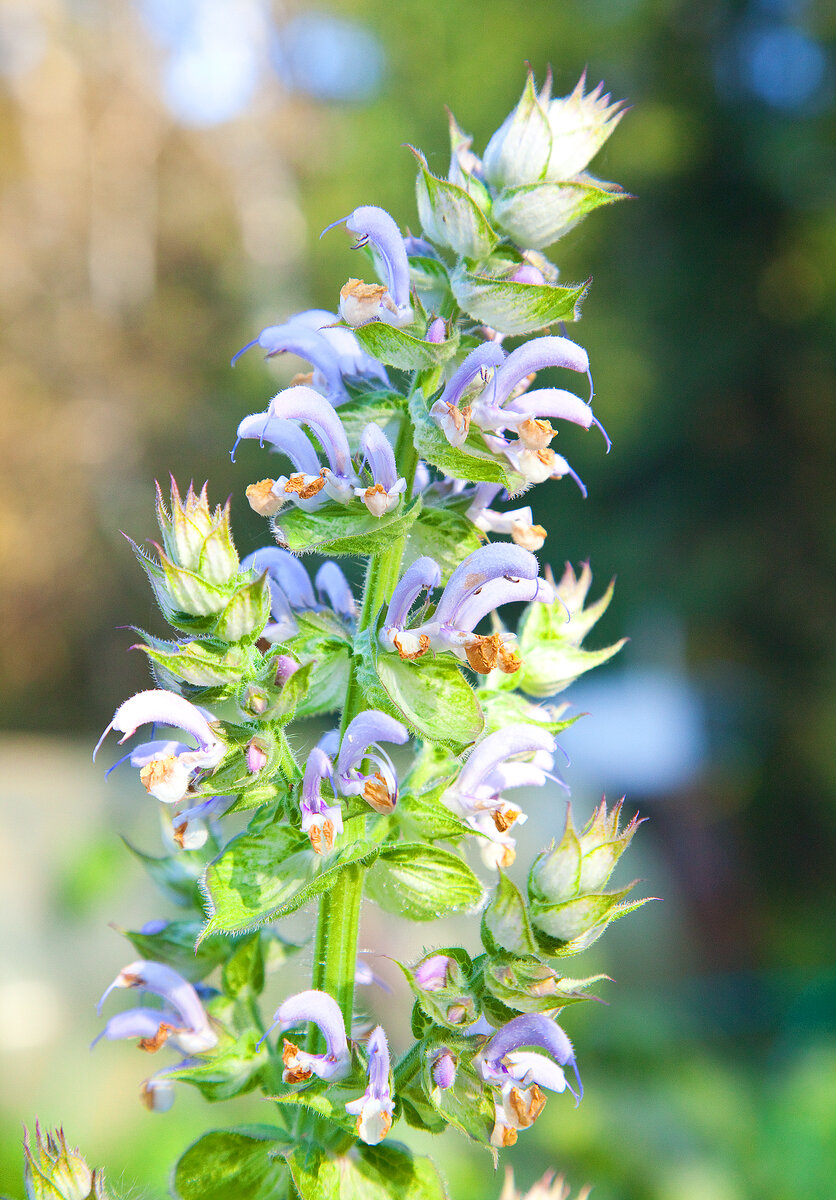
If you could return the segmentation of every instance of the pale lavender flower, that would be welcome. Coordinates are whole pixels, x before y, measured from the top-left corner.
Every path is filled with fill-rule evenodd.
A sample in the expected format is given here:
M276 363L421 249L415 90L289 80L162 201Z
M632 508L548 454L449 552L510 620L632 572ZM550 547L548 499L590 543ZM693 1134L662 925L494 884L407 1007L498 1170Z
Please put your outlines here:
M181 811L173 816L171 824L171 840L178 849L187 851L199 849L207 842L212 822L224 814L233 802L234 796L214 796Z
M275 481L272 490L278 496L283 489L285 497L307 499L324 489L327 495L340 503L347 504L354 496L353 486L355 478L347 436L337 412L321 395L308 386L300 385L284 389L271 400L267 413L270 418L278 417L306 425L311 429L325 452L330 467L320 469L318 476L304 473Z
M247 771L251 774L256 774L262 770L267 762L267 756L263 749L254 738L248 745L246 753Z
M467 440L471 419L471 407L460 403L463 397L475 380L480 379L484 388L488 381L488 372L500 366L505 361L505 354L498 342L488 341L471 351L447 383L442 394L430 409L430 413L444 433L451 445L460 446Z
M379 518L397 506L406 489L406 480L398 476L393 449L382 430L375 423L370 423L365 426L360 439L360 450L372 474L372 485L367 487L358 487L354 489L356 496L361 499L371 514Z
M467 511L467 516L479 529L489 533L509 534L514 543L529 551L535 551L541 548L545 541L546 531L542 526L534 524L531 506L526 506L502 513L489 508L492 502L502 489L500 484L480 483L476 487L471 505Z
M97 743L93 756L94 760L107 734L114 729L125 734L118 742L122 745L141 725L149 723L177 727L192 735L198 743L198 749L193 749L178 742L150 742L135 748L128 757L140 770L140 778L149 794L166 803L175 803L185 797L196 771L216 767L226 752L226 746L216 735L208 720L198 708L177 694L160 689L151 689L134 695L119 707Z
M138 1008L119 1013L110 1019L93 1044L105 1037L111 1040L138 1037L140 1048L153 1053L168 1041L186 1055L203 1053L217 1045L218 1038L210 1026L208 1017L193 986L169 966L157 962L136 961L124 968L104 992L97 1006L98 1012L114 989L139 988L159 996L164 1002L164 1008Z
M508 278L513 282L543 286L546 282L545 277L540 269L530 263L524 262L518 266Z
M293 1084L307 1081L313 1074L326 1081L342 1079L349 1071L350 1060L344 1020L336 1001L328 994L318 990L309 990L288 998L277 1010L272 1024L260 1041L259 1046L277 1026L283 1034L288 1029L310 1022L317 1025L326 1043L325 1054L313 1054L302 1050L285 1038L283 1048L284 1082Z
M356 1130L360 1139L368 1145L377 1145L391 1130L394 1107L390 1086L390 1059L387 1040L382 1027L378 1025L373 1031L368 1041L368 1085L363 1095L356 1100L346 1103L345 1108L348 1113L357 1117Z
M437 1054L432 1063L431 1072L434 1083L441 1090L447 1090L452 1087L455 1082L457 1071L457 1060L450 1050L445 1047Z
M393 218L384 210L376 206L360 206L346 217L333 222L319 235L344 222L349 231L357 235L356 249L371 243L382 261L387 282L383 291L358 280L350 280L341 293L340 312L347 324L357 326L375 319L398 325L410 324L414 316L410 300L410 283L408 258L403 238ZM361 285L365 292L356 287L350 288L350 284Z
M480 1053L480 1069L485 1082L501 1090L495 1101L495 1125L491 1140L497 1146L512 1146L517 1138L517 1131L531 1126L546 1104L542 1086L558 1093L568 1089L579 1103L583 1090L571 1042L563 1030L554 1020L539 1014L525 1014L511 1020L498 1031ZM577 1092L568 1083L563 1069L571 1065L577 1082ZM536 1046L546 1051L549 1056L522 1048Z
M320 855L331 852L335 839L343 830L342 810L339 804L328 806L321 797L321 786L324 779L331 781L333 788L333 772L331 760L318 746L309 753L301 790L300 808L302 816L301 825L303 832L307 833L314 851Z
M454 960L450 956L442 954L433 954L422 960L413 970L414 981L420 990L429 993L440 991L447 986L449 972Z
M232 360L232 366L242 354L252 347L257 345L266 351L265 357L270 358L285 353L292 353L312 364L315 369L315 376L319 376L329 399L338 404L347 398L338 356L335 350L318 330L310 327L297 319L291 318L288 322L263 329L256 339L239 350Z
M327 607L348 622L356 621L357 605L352 590L344 573L337 563L327 560L318 570L315 579L316 590L323 602L327 599Z
M446 337L446 323L443 317L436 317L430 323L426 331L425 340L432 343L440 343L444 341Z
M391 760L379 743L383 741L403 744L409 740L409 732L401 722L379 710L366 710L353 719L346 729L341 742L337 761L336 776L338 790L344 795L361 795L376 812L383 814L391 812L397 803L398 789L397 775ZM373 768L368 773L362 770L365 761Z
M527 815L503 798L503 791L520 787L542 786L548 778L563 783L553 772L553 756L557 746L554 737L540 726L520 724L510 726L488 735L472 751L455 781L444 793L443 800L454 811L461 815L469 826L483 836L480 840L480 850L485 864L492 868L509 867L515 858L515 840L509 832L512 826L524 823ZM526 761L518 761L522 755Z
M266 571L272 594L273 588L280 589L286 603L295 611L316 611L320 607L317 601L306 569L297 556L286 550L273 546L260 548L244 558L241 563L241 571L254 570L259 573Z
M434 576L432 559L422 558L413 563L395 590L380 637L383 646L397 649L401 658L416 659L431 649L452 651L479 673L486 674L496 667L509 674L519 669L521 661L513 649L514 636L503 631L488 636L476 634L473 628L489 613L508 602L553 601L553 590L546 580L538 578L538 564L533 554L515 545L495 543L481 547L468 556L451 575L431 619L407 631L403 629L409 609L421 587L427 587Z

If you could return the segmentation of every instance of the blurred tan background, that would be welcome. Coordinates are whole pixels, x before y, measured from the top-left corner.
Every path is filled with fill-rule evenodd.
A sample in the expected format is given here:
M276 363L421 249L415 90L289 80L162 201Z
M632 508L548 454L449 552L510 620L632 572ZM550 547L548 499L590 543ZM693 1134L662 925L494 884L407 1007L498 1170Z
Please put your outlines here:
M584 813L604 789L650 815L632 869L664 901L619 926L579 966L615 976L606 1000L566 1019L585 1070L586 1098L577 1113L558 1099L510 1157L524 1183L551 1164L595 1185L595 1200L809 1200L830 1198L836 1150L833 690L831 555L833 343L836 224L832 202L833 10L804 0L597 0L284 4L269 0L0 0L0 415L0 722L0 1190L20 1197L20 1122L57 1123L132 1196L162 1197L169 1167L188 1140L205 1128L267 1118L253 1098L211 1108L184 1087L168 1117L148 1116L135 1099L144 1064L127 1044L86 1049L99 1027L92 1005L130 952L107 922L128 926L168 913L121 846L119 833L154 852L157 816L129 776L104 779L88 753L117 704L148 680L127 625L162 628L120 528L138 540L153 536L153 478L208 479L214 500L233 494L233 522L242 555L264 540L242 492L264 465L254 444L229 461L235 427L300 366L228 359L263 326L308 305L331 307L353 264L347 238L318 231L360 203L378 203L415 228L412 162L402 142L420 145L438 173L446 170L446 102L481 150L520 92L526 59L541 77L551 61L560 95L584 69L635 105L593 167L640 198L593 216L551 253L567 279L596 276L576 337L591 350L600 415L616 444L608 460L575 430L561 447L591 488L586 504L566 483L535 494L535 518L550 528L547 560L591 558L599 586L617 572L617 594L597 644L627 632L633 640L615 664L569 694L586 719L565 737L575 802ZM500 1181L451 1134L440 1148L456 1195L496 1196ZM561 826L562 803L557 795L537 800L521 860ZM399 954L442 936L417 926L397 932ZM376 950L387 944L373 915L363 941ZM271 981L277 1003L290 982Z

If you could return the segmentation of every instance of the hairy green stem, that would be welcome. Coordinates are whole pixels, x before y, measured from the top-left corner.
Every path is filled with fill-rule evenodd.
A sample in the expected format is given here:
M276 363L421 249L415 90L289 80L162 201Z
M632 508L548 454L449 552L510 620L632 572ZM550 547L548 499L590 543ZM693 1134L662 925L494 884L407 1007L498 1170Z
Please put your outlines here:
M339 1004L349 1032L352 1024L358 930L364 878L362 867L352 866L341 871L335 884L320 899L313 967L313 988L329 993ZM369 559L360 614L358 620L358 632L363 632L375 621L382 606L388 602L399 576L406 538L400 536L385 550ZM411 493L417 460L411 423L405 414L396 449L398 469L407 481L407 503ZM341 733L366 705L353 662L341 722ZM344 839L346 845L364 835L365 818L356 817L345 824ZM308 1045L318 1045L318 1038L314 1030Z

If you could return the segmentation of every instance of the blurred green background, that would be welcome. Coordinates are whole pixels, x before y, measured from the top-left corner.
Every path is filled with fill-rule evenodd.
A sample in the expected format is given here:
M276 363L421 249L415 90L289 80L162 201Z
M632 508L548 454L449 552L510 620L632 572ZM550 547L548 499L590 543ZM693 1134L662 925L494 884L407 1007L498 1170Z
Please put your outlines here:
M291 3L267 0L0 0L0 302L2 309L0 488L0 723L0 1090L0 1190L21 1197L20 1122L64 1123L69 1138L133 1197L162 1197L174 1157L201 1129L265 1118L264 1104L250 1098L211 1108L183 1087L169 1116L149 1116L135 1100L144 1065L126 1044L86 1051L99 1026L91 1005L129 953L109 927L167 914L121 846L119 832L153 849L156 815L129 778L104 781L88 750L118 702L148 680L125 625L160 626L120 528L139 540L153 536L152 478L208 479L214 500L230 494L241 553L263 542L263 526L243 501L243 486L266 472L256 445L228 461L235 427L301 365L228 359L263 326L306 306L334 307L338 288L355 266L346 238L318 230L361 203L379 203L415 229L413 142L443 175L447 160L445 102L481 149L520 94L526 61L567 93L582 70L634 106L592 167L639 198L594 215L550 253L568 281L595 276L576 337L591 351L600 416L615 441L612 455L571 429L560 444L591 490L585 503L567 480L534 493L535 519L550 529L544 560L591 559L600 586L617 572L617 591L597 644L627 632L633 639L614 666L568 694L587 718L565 737L575 801L584 813L604 788L648 815L631 868L660 903L623 922L577 966L614 975L601 1004L566 1014L588 1091L578 1111L559 1096L507 1157L524 1185L552 1165L603 1200L828 1200L836 1194L836 1001L833 766L832 499L836 210L833 201L834 8L801 0L481 0ZM451 1134L436 1145L456 1198L499 1195L490 1164ZM370 916L363 939L374 950L420 948L425 930L385 927ZM561 826L562 806L556 797L538 799L521 860Z

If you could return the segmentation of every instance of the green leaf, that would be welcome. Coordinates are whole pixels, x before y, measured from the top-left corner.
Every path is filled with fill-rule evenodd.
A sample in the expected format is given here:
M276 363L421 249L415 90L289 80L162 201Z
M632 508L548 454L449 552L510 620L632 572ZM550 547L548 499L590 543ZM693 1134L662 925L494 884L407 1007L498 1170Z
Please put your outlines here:
M262 1125L224 1131L215 1131L205 1134L187 1149L176 1165L172 1182L173 1194L177 1200L275 1200L285 1195L283 1186L287 1176L285 1162L276 1156L292 1143L283 1132L272 1126Z
M536 949L524 899L512 881L500 870L496 889L483 913L481 935L486 951L491 955L503 950L521 954L533 953Z
M401 843L382 847L377 861L367 875L369 895L385 910L416 921L433 920L449 912L474 909L482 900L484 895L481 883L464 861L451 851L418 843Z
M467 517L451 508L435 508L425 507L413 525L408 535L402 565L403 571L418 557L429 555L440 565L442 586L465 557L483 544L485 537Z
M360 502L347 506L330 504L314 512L308 512L296 507L280 512L274 520L274 533L281 546L297 553L314 552L331 556L375 554L406 533L421 510L421 500L420 496L407 506L398 508L377 519Z
M377 321L373 321L352 330L365 350L382 363L408 371L424 371L445 363L456 354L459 344L459 335L457 330L444 342L434 343L415 336L398 327Z
M442 840L447 841L457 841L475 832L441 802L440 795L446 785L442 785L418 794L402 790L393 815L403 827L407 835L411 833L426 841Z
M215 636L230 643L255 640L260 634L270 618L270 595L266 571L260 577L238 588L218 618L214 631Z
M226 937L218 936L205 939L195 951L195 945L201 930L201 923L196 921L168 921L160 931L154 934L118 929L132 944L142 959L163 963L173 968L186 979L193 983L202 980L216 967L226 960L235 945Z
M213 1102L229 1099L253 1090L259 1082L259 1076L269 1061L266 1055L256 1050L258 1033L250 1027L236 1040L227 1039L211 1053L201 1055L189 1064L170 1072L169 1078L195 1086L208 1101Z
M597 208L631 196L616 183L594 179L590 176L580 176L573 181L536 183L502 190L493 202L492 215L497 225L505 230L520 245L530 249L540 249L552 244L570 230L586 215Z
M613 911L634 885L630 885L616 892L583 895L563 903L550 905L532 902L531 918L534 925L549 936L562 943L571 942L603 923L608 922Z
M259 995L263 989L265 973L263 948L261 935L257 933L242 940L224 966L222 973L222 986L225 993L232 998L246 990L252 994Z
M416 194L419 217L425 234L431 241L451 249L459 256L476 260L485 259L499 240L480 207L462 187L436 177L429 171L425 157L418 149L408 146L419 162L419 172L416 181Z
M394 1195L400 1200L446 1200L446 1193L437 1171L430 1158L414 1157L408 1149L399 1143L388 1142L377 1146L358 1145L350 1154L343 1156L329 1156L318 1147L302 1144L288 1154L287 1160L294 1184L302 1200L391 1200Z
M313 665L307 692L296 708L296 718L340 711L344 703L349 679L351 654L345 643L323 643L314 651L300 651L300 656L304 661L311 652L312 656L308 661Z
M535 332L560 321L574 321L580 317L580 305L592 280L571 287L519 283L467 272L463 267L457 267L451 277L452 289L458 303L469 315L506 335L518 335Z
M202 909L198 883L206 861L206 854L199 851L186 851L170 856L155 857L139 850L123 837L124 842L128 849L143 865L162 894L178 906L186 908Z
M461 448L451 446L441 429L431 416L425 399L418 391L410 398L409 409L415 432L415 446L421 458L444 473L457 479L474 481L500 483L513 496L526 488L524 477L511 470L507 461L496 456L488 448L479 430L472 426L467 440Z
M202 884L210 915L201 937L217 932L239 932L252 929L286 915L333 886L341 870L352 864L367 865L377 856L377 849L362 841L338 848L328 856L314 854L307 836L278 818L266 827L246 832L232 839L225 849L208 867Z
M380 708L403 720L420 738L450 746L457 754L474 742L483 729L483 717L475 695L455 661L451 657L424 658L411 662L401 660L394 652L380 651L373 626L358 635L356 646L358 681L372 707Z

